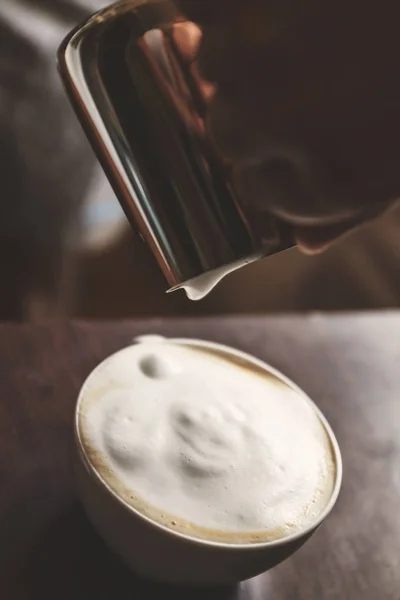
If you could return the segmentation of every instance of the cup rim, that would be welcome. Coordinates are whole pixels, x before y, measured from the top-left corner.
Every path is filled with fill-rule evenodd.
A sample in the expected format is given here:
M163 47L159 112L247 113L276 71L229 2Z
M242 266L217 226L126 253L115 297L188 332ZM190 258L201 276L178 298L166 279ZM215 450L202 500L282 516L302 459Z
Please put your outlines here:
M268 548L276 548L301 539L316 530L329 515L336 503L341 489L343 474L343 464L340 448L336 437L326 417L307 393L280 371L257 357L227 345L205 340L190 338L170 338L158 335L142 336L135 337L131 344L120 349L104 358L89 374L81 386L75 408L74 423L75 441L78 447L79 459L83 462L85 467L118 503L148 524L175 538L205 547L216 548L232 551ZM79 420L80 410L88 383L105 362L111 358L126 351L133 345L141 342L145 337L161 340L165 340L170 343L217 350L223 354L236 357L258 367L276 377L302 396L311 406L316 413L327 433L332 449L335 461L335 477L333 489L329 501L316 520L303 529L292 534L275 540L257 542L237 543L222 542L193 536L171 529L142 513L122 498L108 483L95 468L88 457L82 442Z

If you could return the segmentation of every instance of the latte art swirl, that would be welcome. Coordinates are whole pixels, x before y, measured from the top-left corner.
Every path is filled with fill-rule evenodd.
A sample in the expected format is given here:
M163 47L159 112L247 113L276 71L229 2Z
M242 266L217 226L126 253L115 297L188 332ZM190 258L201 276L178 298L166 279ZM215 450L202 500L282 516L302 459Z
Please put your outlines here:
M98 473L117 494L143 514L169 527L194 536L234 543L277 539L303 529L316 520L329 501L334 486L335 466L328 434L314 407L305 396L266 371L235 362L229 355L208 351L204 347L158 339L150 339L134 345L112 356L99 366L86 383L79 418L79 428L84 448Z

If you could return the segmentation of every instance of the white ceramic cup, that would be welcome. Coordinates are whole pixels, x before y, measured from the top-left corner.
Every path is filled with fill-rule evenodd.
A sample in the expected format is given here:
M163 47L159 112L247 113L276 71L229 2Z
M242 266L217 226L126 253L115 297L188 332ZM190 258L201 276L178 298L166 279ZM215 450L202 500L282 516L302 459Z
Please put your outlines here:
M314 522L303 530L285 538L267 542L240 544L228 544L189 537L153 521L128 504L111 489L91 463L84 449L79 428L79 411L84 399L86 384L97 373L95 368L82 387L78 398L75 415L76 477L78 492L88 516L95 528L106 542L137 574L149 579L174 583L204 585L230 584L254 577L272 568L287 558L302 546L329 515L337 500L342 480L342 459L337 441L326 419L314 403L306 396L329 435L336 467L336 476L331 498L323 511ZM190 339L170 339L168 343L178 343L213 350L262 369L278 378L292 388L305 395L297 386L280 372L254 357L229 347L209 342Z

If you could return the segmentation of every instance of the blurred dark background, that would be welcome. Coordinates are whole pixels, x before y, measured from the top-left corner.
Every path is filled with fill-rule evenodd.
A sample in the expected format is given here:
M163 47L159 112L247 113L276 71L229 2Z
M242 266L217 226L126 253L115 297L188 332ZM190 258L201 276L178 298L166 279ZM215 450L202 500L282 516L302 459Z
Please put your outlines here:
M146 315L365 309L398 307L400 298L400 210L386 215L338 244L324 255L308 258L293 250L238 271L225 280L205 301L193 304L181 292L165 296L166 285L152 258L130 230L115 198L66 100L56 70L55 57L57 48L64 35L81 20L106 3L97 0L0 0L0 319L40 321L49 318L70 316L112 318Z

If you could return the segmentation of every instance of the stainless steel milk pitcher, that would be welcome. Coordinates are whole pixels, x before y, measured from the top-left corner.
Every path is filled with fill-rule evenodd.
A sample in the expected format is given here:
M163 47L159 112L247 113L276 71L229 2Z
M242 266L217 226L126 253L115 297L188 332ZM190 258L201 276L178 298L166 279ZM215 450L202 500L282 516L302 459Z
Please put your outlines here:
M208 104L199 90L198 81L182 56L175 41L174 26L184 21L175 3L167 0L150 1L131 0L118 3L96 14L70 34L59 50L59 69L68 94L82 125L131 224L151 250L158 262L171 289L184 288L191 299L198 299L206 295L223 276L242 265L285 249L293 245L290 229L272 217L260 234L236 196L229 168L216 153L203 127Z

